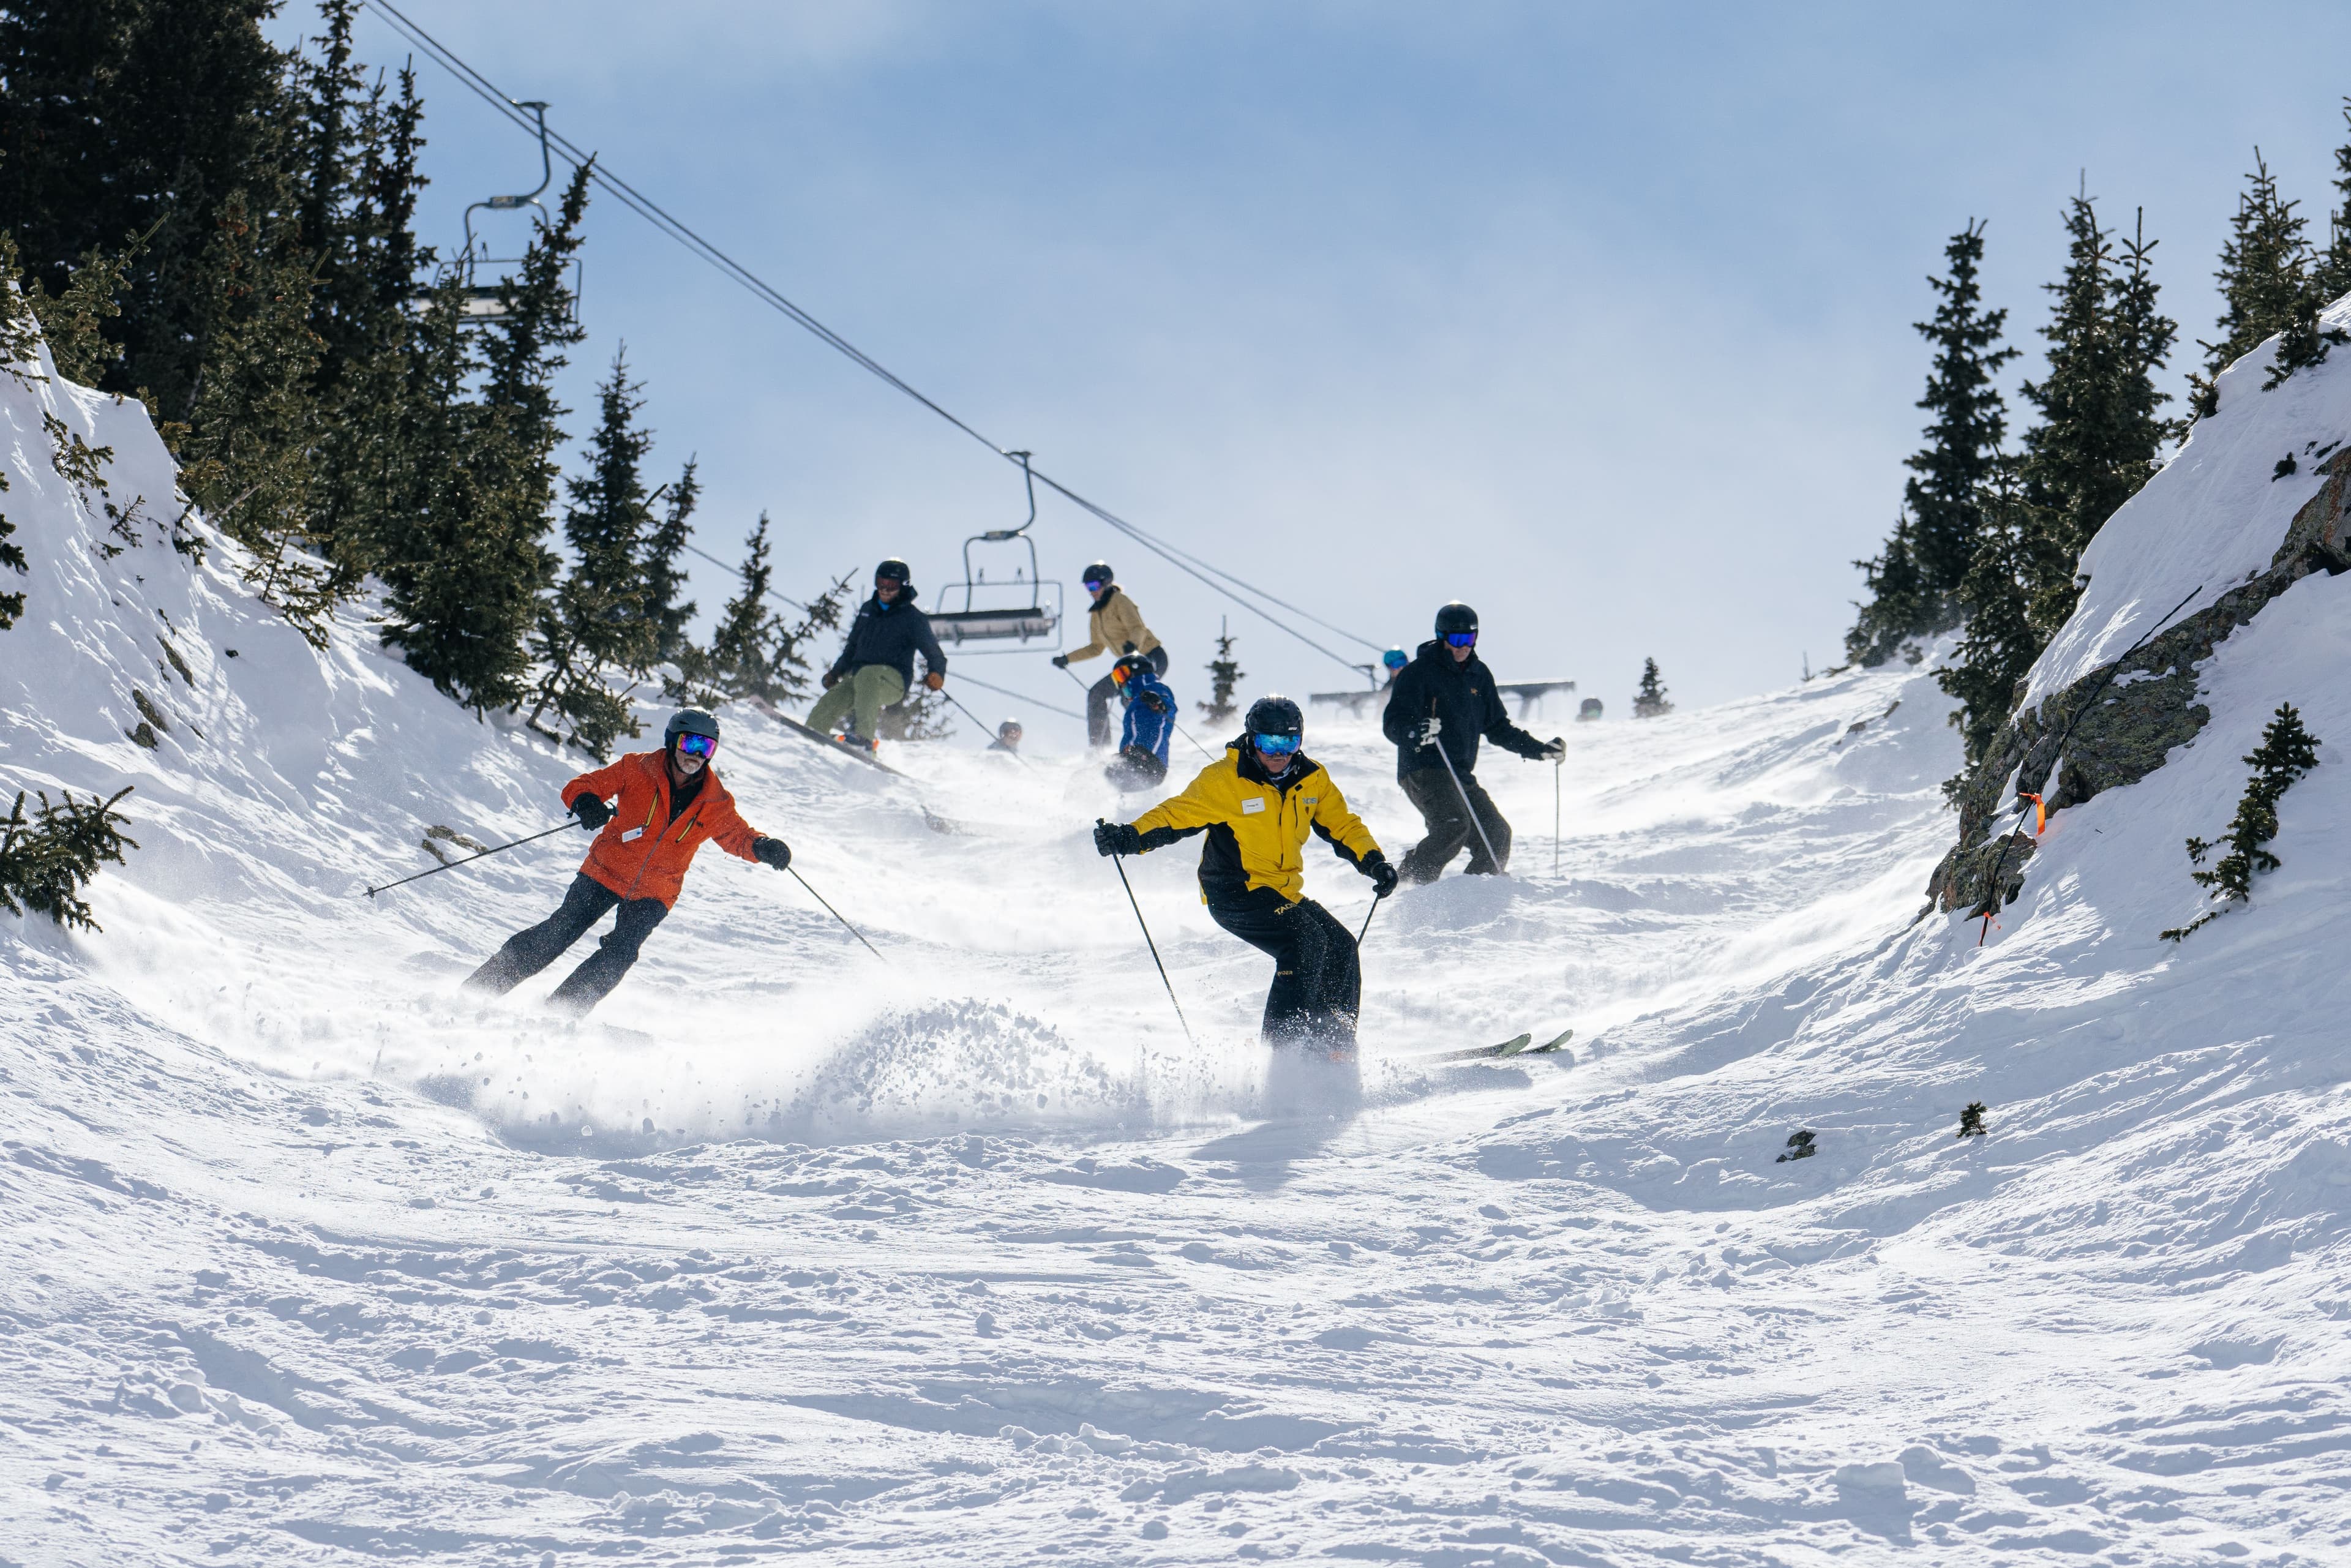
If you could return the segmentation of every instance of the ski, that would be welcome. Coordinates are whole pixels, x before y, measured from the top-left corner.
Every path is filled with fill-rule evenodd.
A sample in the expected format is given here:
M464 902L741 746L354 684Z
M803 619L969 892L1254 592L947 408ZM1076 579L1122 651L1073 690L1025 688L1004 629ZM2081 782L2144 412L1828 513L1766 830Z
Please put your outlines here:
M846 756L853 758L894 777L905 778L909 776L885 763L867 750L849 745L784 714L769 704L755 704L768 716L789 730Z
M1522 1033L1497 1045L1483 1046L1422 1056L1415 1059L1425 1061L1444 1061L1486 1060L1501 1060L1522 1055L1541 1055L1555 1052L1565 1047L1575 1032L1571 1029L1539 1045L1533 1044L1531 1032Z

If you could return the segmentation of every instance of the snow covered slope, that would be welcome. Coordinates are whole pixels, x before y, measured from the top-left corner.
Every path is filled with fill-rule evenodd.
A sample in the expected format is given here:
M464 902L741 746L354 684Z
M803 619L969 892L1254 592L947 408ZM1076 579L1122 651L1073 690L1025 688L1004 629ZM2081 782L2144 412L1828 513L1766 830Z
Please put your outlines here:
M200 570L154 540L100 559L108 525L47 468L40 407L115 450L115 495L169 496L169 470L133 408L0 381L18 536L35 560L26 621L0 638L0 782L136 791L126 804L142 847L91 889L102 936L0 919L0 1563L30 1563L863 1560L1186 1563L1299 1556L1437 1563L2343 1561L2351 1129L2343 1086L2339 748L2284 801L2283 870L2184 946L2155 940L2195 904L2179 840L2225 821L2265 708L2290 696L2330 743L2346 737L2344 578L2300 580L2211 657L2210 727L2158 773L2061 814L1989 943L1956 916L1918 915L1918 886L1951 835L1937 785L1959 765L1945 700L1917 670L1849 675L1707 711L1571 727L1556 876L1551 770L1497 756L1481 769L1520 834L1510 882L1446 881L1384 907L1370 929L1361 1072L1270 1064L1250 1040L1269 967L1207 923L1181 851L1134 862L1135 887L1201 1043L1187 1048L1088 825L1112 804L1073 760L1019 767L952 744L906 749L901 783L732 711L719 764L750 815L889 956L873 960L787 878L710 853L636 971L590 1024L550 1023L532 1009L566 965L490 1009L457 1001L453 983L509 930L551 907L583 846L564 836L370 900L365 886L424 866L427 827L496 841L551 822L569 760L437 698L350 617L319 653L242 593L225 546ZM1371 726L1317 726L1308 739L1393 850L1414 823ZM1574 1024L1559 1061L1430 1065L1433 1049ZM1352 924L1366 885L1332 859L1311 886ZM1952 1138L1969 1101L1988 1103L1989 1138ZM147 749L135 690L165 721Z

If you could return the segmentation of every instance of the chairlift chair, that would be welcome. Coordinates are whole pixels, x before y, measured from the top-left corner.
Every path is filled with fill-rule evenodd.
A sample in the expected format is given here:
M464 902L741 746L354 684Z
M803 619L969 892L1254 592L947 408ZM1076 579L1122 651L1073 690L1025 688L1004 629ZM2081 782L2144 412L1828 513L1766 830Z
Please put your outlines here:
M1036 520L1036 502L1029 451L1007 454L1021 461L1029 504L1029 517L1019 528L991 530L967 538L963 546L964 580L942 587L938 608L928 612L931 626L941 643L968 653L1059 652L1061 646L1063 585L1041 580L1035 545L1028 531ZM999 545L1016 542L1026 549L1026 565L1015 555L1011 578L987 581L985 566L974 568L973 547L980 544ZM967 646L1000 643L1012 643L1009 647Z
M498 258L486 255L487 242L474 234L473 214L477 211L509 212L537 206L544 217L546 210L539 198L551 183L551 150L545 115L550 105L542 99L516 102L514 107L531 110L535 116L542 156L542 177L538 185L527 193L494 195L469 204L464 211L465 244L454 267L461 282L460 318L464 325L490 325L503 320L511 313L509 292L514 276L523 265L523 256ZM572 264L571 294L576 307L584 270L577 257ZM420 306L431 298L434 289L420 289L415 298ZM496 280L486 284L478 280L486 268Z

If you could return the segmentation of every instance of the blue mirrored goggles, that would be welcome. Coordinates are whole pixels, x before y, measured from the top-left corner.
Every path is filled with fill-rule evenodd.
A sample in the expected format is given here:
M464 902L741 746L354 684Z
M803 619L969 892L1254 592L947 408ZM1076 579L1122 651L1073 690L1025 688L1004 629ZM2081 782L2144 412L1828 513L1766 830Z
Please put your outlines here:
M1259 733L1252 736L1252 742L1259 752L1270 756L1289 756L1298 752L1303 737L1294 735Z
M1445 637L1445 641L1448 646L1459 648L1473 647L1478 642L1478 633L1474 631L1469 632L1447 633Z
M1385 667L1392 670L1401 669L1408 663L1407 658L1400 650L1391 650L1384 655L1383 662Z
M717 743L715 737L690 733L680 735L675 741L676 748L681 754L708 759L715 752Z

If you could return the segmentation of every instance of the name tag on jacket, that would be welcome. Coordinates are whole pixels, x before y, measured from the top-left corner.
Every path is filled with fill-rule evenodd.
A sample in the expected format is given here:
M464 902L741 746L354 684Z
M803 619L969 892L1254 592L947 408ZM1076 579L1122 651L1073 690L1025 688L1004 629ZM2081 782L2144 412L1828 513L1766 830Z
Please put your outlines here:
M1243 815L1262 813L1266 808L1266 802L1263 798L1251 798L1244 800L1241 805L1241 811Z
M624 831L621 836L620 841L624 843L633 841L642 837L645 831L643 825Z

